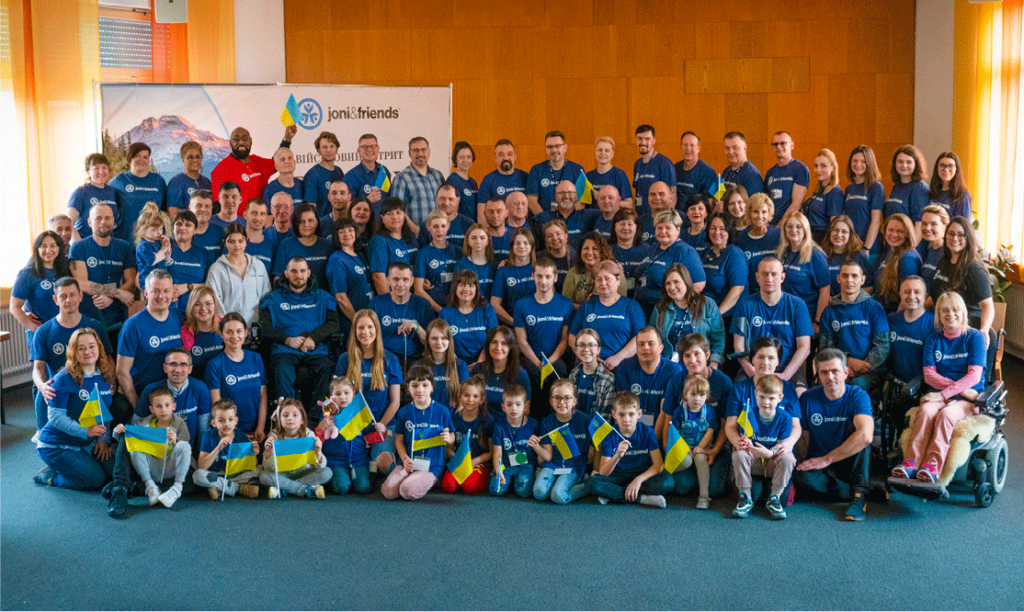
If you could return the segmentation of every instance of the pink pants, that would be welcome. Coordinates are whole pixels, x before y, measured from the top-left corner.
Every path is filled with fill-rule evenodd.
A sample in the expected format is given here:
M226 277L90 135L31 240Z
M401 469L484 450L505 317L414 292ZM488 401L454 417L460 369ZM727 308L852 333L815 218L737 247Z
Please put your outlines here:
M433 486L438 478L428 471L409 472L399 463L386 479L381 488L381 493L388 499L396 499L400 496L407 500L414 500L422 498Z
M947 404L943 402L923 402L910 425L910 444L906 459L914 462L919 466L931 463L936 466L936 471L940 474L949 449L951 436L955 425L968 416L976 415L978 411L977 407L963 399Z

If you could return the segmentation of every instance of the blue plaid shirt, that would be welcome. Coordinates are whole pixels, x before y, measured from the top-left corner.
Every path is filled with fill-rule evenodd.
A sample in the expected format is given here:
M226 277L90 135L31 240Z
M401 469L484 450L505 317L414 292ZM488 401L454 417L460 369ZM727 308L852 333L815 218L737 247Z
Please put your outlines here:
M430 212L436 208L435 197L438 188L445 183L445 178L440 171L428 167L426 175L422 175L411 165L394 175L390 195L401 199L406 205L406 213L415 225L421 225Z

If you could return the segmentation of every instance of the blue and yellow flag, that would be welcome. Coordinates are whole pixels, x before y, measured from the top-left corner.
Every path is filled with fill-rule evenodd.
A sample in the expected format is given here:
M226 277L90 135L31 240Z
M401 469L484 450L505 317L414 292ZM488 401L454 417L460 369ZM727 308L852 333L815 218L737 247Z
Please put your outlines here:
M157 427L126 425L124 439L129 452L142 452L158 458L166 457L168 449L168 433L167 428Z
M285 106L280 116L281 123L286 127L290 127L301 122L302 117L300 108L293 94L290 94Z
M111 421L112 417L98 389L98 384L94 384L94 388L80 414L78 421L82 427L88 428L98 424L103 424Z
M725 184L721 181L721 175L717 175L716 179L716 183L712 184L709 188L709 193L717 200L721 200L726 190Z
M554 447L561 456L563 461L568 461L580 455L580 451L574 437L567 424L550 432L547 436L552 442Z
M743 434L748 438L752 438L754 433L751 419L749 402L741 412L737 419L737 422Z
M316 463L315 439L310 437L304 437L273 441L277 472L286 472L298 469Z
M593 201L593 186L586 175L582 170L575 182L575 186L579 202L585 204L591 204Z
M593 418L588 426L588 430L593 442L595 448L600 449L601 444L608 434L614 431L611 425L599 414L595 414Z
M666 471L673 474L683 462L691 450L689 446L672 424L668 425L668 434L664 465Z
M470 449L470 438L473 432L468 432L463 438L463 440L458 449L446 466L448 470L460 485L466 480L473 471L472 460Z
M542 366L540 376L540 382L542 387L543 387L547 378L553 374L557 380L559 378L548 358L541 352L542 362Z
M374 187L385 192L390 192L391 186L391 182L386 170L382 165L378 172Z
M373 416L361 392L360 391L352 400L347 407L342 410L334 417L335 423L338 428L340 434L346 441L351 441L371 423L373 422Z
M447 445L440 436L444 428L440 426L434 426L433 425L420 429L414 431L415 437L413 440L412 448L413 452L435 447Z
M256 455L253 447L253 443L249 442L243 443L236 443L228 445L228 456L225 471L225 476L228 477L239 473L256 469Z

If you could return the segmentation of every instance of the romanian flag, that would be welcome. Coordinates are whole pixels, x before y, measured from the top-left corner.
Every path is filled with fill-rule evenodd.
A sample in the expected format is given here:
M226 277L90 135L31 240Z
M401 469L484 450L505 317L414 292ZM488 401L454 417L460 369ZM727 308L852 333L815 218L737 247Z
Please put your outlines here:
M105 424L113 419L98 389L98 384L94 384L94 389L89 396L89 398L80 414L78 421L82 427L88 428L98 424Z
M391 182L386 170L382 165L378 172L374 187L384 192L390 192L391 186Z
M339 432L345 440L350 441L354 439L368 425L373 422L373 416L361 392L360 391L352 400L347 407L342 410L334 417L335 423L338 428Z
M275 440L273 444L277 471L286 472L294 470L316 463L315 438L306 437L281 440Z
M726 190L725 184L721 181L721 175L718 175L716 179L716 183L712 184L709 189L709 193L717 200L721 200Z
M568 461L575 457L580 455L580 451L574 437L566 424L554 430L547 435L561 456L563 461Z
M460 486L469 476L473 470L470 449L470 437L473 432L468 432L463 438L461 445L447 465L448 470Z
M737 423L744 435L748 438L753 438L753 427L750 414L750 408L749 403L741 412L737 419Z
M600 449L601 444L608 434L614 431L611 425L599 414L595 414L588 427L589 433L593 441L594 447Z
M542 388L546 380L549 376L554 375L557 380L559 378L553 367L547 357L541 352L542 362L542 366L540 376L540 381Z
M302 116L299 106L293 94L290 95L280 116L281 123L286 127L290 127L301 122Z
M667 445L664 464L666 472L673 473L678 469L690 452L690 448L673 425L669 424L668 433Z
M439 426L429 426L418 431L414 430L414 436L412 447L413 452L423 450L434 447L445 446L446 444L441 437L444 428Z
M576 179L575 186L578 197L578 201L583 204L591 204L593 201L593 186L587 177L585 173L581 171L580 176Z
M256 456L252 442L246 442L244 443L236 443L228 445L228 456L226 464L225 474L226 478L242 472L256 470Z
M129 452L142 452L158 458L166 457L168 449L168 428L126 425L124 439Z

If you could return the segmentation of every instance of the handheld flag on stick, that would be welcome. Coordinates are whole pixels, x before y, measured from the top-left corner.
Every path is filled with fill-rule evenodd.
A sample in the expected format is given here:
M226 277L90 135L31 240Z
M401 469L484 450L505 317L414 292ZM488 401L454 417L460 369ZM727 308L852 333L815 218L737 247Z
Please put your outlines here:
M230 444L228 447L228 457L225 472L227 478L239 473L256 469L256 455L251 442Z
M290 94L285 106L280 116L281 123L286 127L290 127L300 122L302 118L301 112L298 104L293 94Z
M580 455L580 451L573 435L568 429L568 423L550 432L544 436L549 438L561 456L563 461L568 461L575 457Z
M391 186L390 178L388 177L386 169L382 166L378 171L378 174L375 182L374 187L385 192L390 192Z
M721 175L718 175L716 179L716 183L711 185L709 191L713 197L717 200L721 200L726 190L725 184L721 181Z
M275 440L273 444L276 465L278 471L291 471L316 463L315 438L303 437L280 440Z
M588 427L589 433L593 441L594 447L600 449L601 444L610 432L614 432L625 441L627 439L621 433L616 430L599 414L595 414Z
M361 391L352 400L349 405L339 412L334 418L335 422L340 434L345 440L350 441L354 439L367 426L374 421L372 413L369 408Z
M749 403L741 412L737 420L737 422L743 434L748 438L752 438L754 433L750 414L750 408Z
M555 371L555 370L547 357L541 352L542 362L540 377L541 386L543 387L548 377L554 375L556 379L560 378Z
M664 465L666 471L673 474L683 462L691 450L689 446L673 425L669 424L667 443Z
M584 172L581 172L575 182L575 186L578 197L578 201L583 204L589 204L593 202L593 186Z
M413 452L423 450L434 447L445 446L446 444L441 437L443 427L437 426L429 426L419 431L419 436L414 438L412 445Z
M129 452L142 452L158 458L164 458L167 452L168 432L166 428L156 427L126 425L124 439Z
M98 389L98 384L94 384L94 388L80 415L78 421L82 427L88 428L98 424L105 424L113 419Z
M447 468L460 486L465 481L473 471L470 449L470 437L473 432L468 432L464 437L457 451L447 465Z

